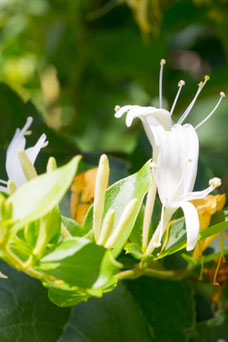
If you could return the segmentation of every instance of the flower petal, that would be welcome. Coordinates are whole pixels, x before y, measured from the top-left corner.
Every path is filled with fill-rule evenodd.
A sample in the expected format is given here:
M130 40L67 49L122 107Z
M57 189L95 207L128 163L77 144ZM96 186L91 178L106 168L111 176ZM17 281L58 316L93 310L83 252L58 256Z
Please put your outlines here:
M25 151L32 164L34 164L35 160L36 160L37 156L39 153L45 142L47 137L46 137L45 133L44 135L43 133L37 142L34 146L27 149Z
M182 209L184 213L186 226L187 240L187 248L186 246L187 251L189 251L193 249L197 243L199 231L199 220L197 211L195 207L192 203L188 202L180 202L180 206Z
M179 125L174 125L170 131L165 131L162 126L154 127L152 129L154 136L155 144L159 149L159 153L156 172L154 172L155 180L158 186L158 193L163 204L168 207L173 207L173 202L180 201L181 196L187 193L193 189L197 171L198 157L199 146L198 141L198 137L194 129L191 125L187 124L183 126Z

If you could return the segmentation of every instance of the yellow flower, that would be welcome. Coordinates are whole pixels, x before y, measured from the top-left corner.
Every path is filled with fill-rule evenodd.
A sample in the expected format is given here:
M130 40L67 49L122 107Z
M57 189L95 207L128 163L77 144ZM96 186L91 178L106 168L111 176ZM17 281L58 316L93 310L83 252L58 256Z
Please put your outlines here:
M210 224L211 216L224 207L226 201L226 197L225 194L221 194L223 195L209 195L202 199L194 200L192 200L193 205L195 206L198 212L199 219L200 223L200 231L202 231L207 228L208 228L209 224ZM193 256L195 258L199 258L204 250L205 250L218 235L219 234L215 234L198 243L194 251Z
M71 211L73 219L77 221L79 224L83 224L84 219L89 208L93 202L94 198L95 186L97 172L97 168L93 168L95 169L88 170L87 172L81 173L75 177L72 185L71 188L72 195L71 196Z

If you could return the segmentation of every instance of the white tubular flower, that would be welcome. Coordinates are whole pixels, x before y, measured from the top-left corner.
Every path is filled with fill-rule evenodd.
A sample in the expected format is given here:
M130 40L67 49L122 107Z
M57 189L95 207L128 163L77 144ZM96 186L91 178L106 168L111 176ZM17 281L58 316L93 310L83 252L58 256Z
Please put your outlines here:
M159 146L159 151L157 167L153 169L154 178L158 188L158 192L162 205L161 221L154 234L146 250L146 254L150 254L155 248L160 246L162 236L165 231L172 216L177 209L181 207L184 213L186 225L187 237L187 251L192 250L195 246L197 242L199 230L199 221L197 211L193 204L189 201L205 197L217 187L221 185L221 180L217 178L210 181L210 185L206 190L193 192L192 193L195 182L197 170L199 147L198 137L194 128L189 124L182 125L177 124L172 127L170 132L165 131L161 126L153 129L156 144Z
M18 151L23 150L26 154L32 165L33 165L40 151L43 147L47 146L48 142L46 140L46 135L42 134L36 144L32 147L25 149L26 141L25 136L31 134L31 131L28 130L32 123L33 119L32 117L28 117L25 126L21 130L17 129L11 142L7 150L6 157L6 169L9 180L15 184L17 188L24 184L27 180L25 173L23 171L18 154ZM0 179L0 183L4 184L6 186L0 186L0 190L7 193L9 192L7 186L8 182L1 180Z

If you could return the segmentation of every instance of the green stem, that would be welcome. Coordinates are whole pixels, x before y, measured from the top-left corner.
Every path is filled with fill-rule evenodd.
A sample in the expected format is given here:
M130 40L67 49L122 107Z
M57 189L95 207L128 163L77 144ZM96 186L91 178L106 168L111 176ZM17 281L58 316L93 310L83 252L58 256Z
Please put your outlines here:
M140 267L129 270L123 271L117 274L116 276L118 280L129 279L135 279L143 275L148 276L159 279L164 279L176 281L182 280L188 277L192 272L195 267L196 266L193 266L183 271L179 270L160 270L149 268L141 269Z

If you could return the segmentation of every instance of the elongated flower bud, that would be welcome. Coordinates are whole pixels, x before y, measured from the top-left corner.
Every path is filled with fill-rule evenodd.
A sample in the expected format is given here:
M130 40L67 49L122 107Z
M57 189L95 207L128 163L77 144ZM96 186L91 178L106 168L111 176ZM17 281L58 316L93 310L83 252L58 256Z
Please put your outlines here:
M115 214L115 210L111 209L107 212L107 213L105 217L102 225L101 232L99 238L97 242L98 245L104 245L105 243L108 239L111 233L113 226Z
M106 248L112 248L121 236L128 224L134 211L138 200L137 199L133 199L127 204L122 214L116 227L114 231L109 238L105 245Z
M28 157L26 153L22 148L18 149L18 155L23 172L27 180L30 180L38 176L35 169L32 163Z
M104 208L105 192L108 185L109 173L109 164L108 159L106 155L102 155L99 162L99 165L97 173L95 189L94 205L93 212L93 224L94 236L96 242L99 238L101 222Z
M47 167L47 173L49 173L57 169L57 165L56 160L54 157L50 157L48 160Z

